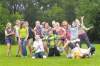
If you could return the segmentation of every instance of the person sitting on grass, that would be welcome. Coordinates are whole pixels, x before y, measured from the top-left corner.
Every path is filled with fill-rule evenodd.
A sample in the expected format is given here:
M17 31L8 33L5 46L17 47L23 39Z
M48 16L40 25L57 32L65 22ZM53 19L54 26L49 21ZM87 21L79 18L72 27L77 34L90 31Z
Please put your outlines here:
M33 44L33 49L32 47L33 50L32 59L39 58L47 58L45 54L44 49L43 42L39 35L35 35L35 40Z

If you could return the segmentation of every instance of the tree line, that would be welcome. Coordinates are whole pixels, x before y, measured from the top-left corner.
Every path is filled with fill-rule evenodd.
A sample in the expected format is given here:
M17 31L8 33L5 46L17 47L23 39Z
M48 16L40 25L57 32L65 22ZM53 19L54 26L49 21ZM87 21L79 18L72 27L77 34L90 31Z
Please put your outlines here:
M0 43L4 43L4 32L5 26L7 22L10 22L14 24L16 19L23 19L29 21L29 23L31 26L34 25L34 24L36 20L44 21L48 21L50 24L52 20L57 20L55 21L61 22L63 20L68 20L69 24L70 23L76 18L79 18L81 16L85 16L85 18L84 23L85 23L87 27L92 26L94 26L94 28L89 31L88 34L91 40L91 41L96 42L100 42L99 40L100 38L100 28L99 30L100 26L100 0L0 0L0 40L3 40L1 41L0 42Z

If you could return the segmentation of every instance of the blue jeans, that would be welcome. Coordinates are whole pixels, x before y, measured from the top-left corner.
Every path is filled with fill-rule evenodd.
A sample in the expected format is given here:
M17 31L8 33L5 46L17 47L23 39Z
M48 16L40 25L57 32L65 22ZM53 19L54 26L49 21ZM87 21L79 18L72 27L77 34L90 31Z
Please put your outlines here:
M37 52L39 53L35 53L32 55L36 57L34 58L43 58L44 52Z
M22 53L23 56L27 56L26 44L26 43L25 39L21 39L21 43Z

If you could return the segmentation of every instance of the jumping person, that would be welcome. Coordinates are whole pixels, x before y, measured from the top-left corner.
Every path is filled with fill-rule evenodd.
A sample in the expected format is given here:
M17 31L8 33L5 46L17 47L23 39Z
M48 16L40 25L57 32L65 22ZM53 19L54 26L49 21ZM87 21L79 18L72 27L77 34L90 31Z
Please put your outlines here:
M87 44L88 49L90 46L92 49L92 51L95 51L95 47L93 45L90 41L89 39L86 31L91 30L89 29L94 28L92 26L88 28L85 27L83 20L84 20L84 16L81 17L81 23L77 18L75 21L78 27L79 33L80 44L80 48L82 43L84 40L85 40ZM94 53L93 52L93 54L94 54Z

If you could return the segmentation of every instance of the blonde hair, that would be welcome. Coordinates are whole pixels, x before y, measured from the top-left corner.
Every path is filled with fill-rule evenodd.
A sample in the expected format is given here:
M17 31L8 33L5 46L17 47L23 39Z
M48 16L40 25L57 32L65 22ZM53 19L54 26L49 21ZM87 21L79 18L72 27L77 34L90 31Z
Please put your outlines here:
M79 26L81 24L79 19L75 19L75 21Z
M56 26L60 26L60 23L58 22L56 22Z
M9 21L6 25L6 29L10 26L11 28L12 25Z
M68 26L68 21L64 20L62 23L62 25L64 25Z

